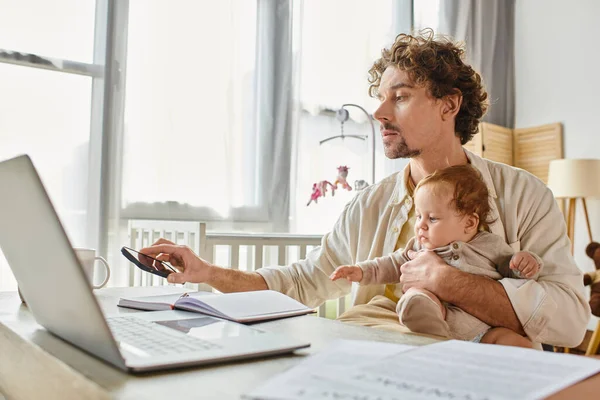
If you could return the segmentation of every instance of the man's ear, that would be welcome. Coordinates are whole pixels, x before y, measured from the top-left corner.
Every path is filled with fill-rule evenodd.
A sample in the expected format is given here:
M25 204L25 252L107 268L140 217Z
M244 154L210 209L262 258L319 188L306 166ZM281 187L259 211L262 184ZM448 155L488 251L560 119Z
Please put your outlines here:
M441 110L442 112L442 119L445 120L452 118L455 118L459 111L463 100L462 94L459 89L455 89L455 92L447 95L442 99L443 103Z
M479 225L479 217L477 213L472 213L474 214L467 215L465 216L466 220L465 227L465 232L463 233L470 234L476 232L477 232Z

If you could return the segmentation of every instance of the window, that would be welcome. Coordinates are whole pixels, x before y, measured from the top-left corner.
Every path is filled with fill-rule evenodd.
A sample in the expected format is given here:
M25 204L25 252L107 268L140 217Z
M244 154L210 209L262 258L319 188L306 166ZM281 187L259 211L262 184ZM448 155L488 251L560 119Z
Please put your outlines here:
M414 29L419 30L429 28L433 29L436 34L442 32L438 32L439 24L439 18L440 0L421 0L413 2L414 12Z
M74 246L95 246L89 240L89 233L99 227L90 225L88 216L98 211L90 207L90 189L99 187L99 182L90 182L89 177L96 165L90 165L90 153L102 151L90 145L92 117L93 84L103 66L93 64L95 40L96 0L59 0L51 2L40 0L0 0L0 98L0 161L25 153L30 155L38 171L71 241ZM0 290L16 290L16 283L6 260L0 251ZM37 64L33 59L42 60L52 58L54 63L51 67ZM77 69L77 74L69 73Z
M0 0L0 49L31 53L43 56L89 63L93 62L95 16L96 0L56 0L52 1L36 0Z
M257 140L254 115L255 105L256 25L257 1L235 0L206 2L190 0L167 1L161 0L138 0L130 2L128 30L122 200L125 216L132 218L139 217L141 212L156 219L168 218L177 209L178 215L193 219L231 219L233 211L246 211L246 219L257 217L249 211L261 207L260 182L255 172L258 166Z
M395 0L331 0L326 1L305 1L296 21L300 25L299 34L301 38L298 55L299 63L299 84L298 102L301 106L296 145L297 162L294 185L295 189L292 199L292 231L299 233L324 233L330 230L339 216L345 204L356 195L355 182L360 179L372 184L372 137L371 126L363 112L354 107L347 107L351 119L343 125L345 134L366 136L366 140L349 139L335 139L320 146L320 141L328 137L341 134L341 126L333 113L345 103L354 103L364 108L371 114L379 103L368 95L368 71L383 49L392 43L397 33L394 24L393 12ZM316 203L307 206L314 183L324 180L335 183L338 166L349 166L348 181L353 188L352 192L339 188L333 197L330 191ZM376 121L375 123L376 178L384 178L384 155Z
M0 107L2 114L0 121L0 159L4 159L25 153L29 154L37 168L61 219L74 245L83 246L86 232L88 164L91 100L91 77L81 76L12 65L0 64Z
M367 73L373 62L380 54L382 49L392 43L395 36L392 25L393 0L331 0L327 1L304 1L301 19L300 100L303 108L313 113L326 109L336 109L345 103L355 103L371 110L377 103L369 97L367 92L368 88ZM352 114L358 119L364 121L364 117L360 113Z

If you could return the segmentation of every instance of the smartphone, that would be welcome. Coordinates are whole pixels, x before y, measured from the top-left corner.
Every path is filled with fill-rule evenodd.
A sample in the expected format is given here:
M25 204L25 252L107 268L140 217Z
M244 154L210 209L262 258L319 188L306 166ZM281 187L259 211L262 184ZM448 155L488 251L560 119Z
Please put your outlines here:
M165 262L159 260L148 255L146 255L128 247L125 246L121 248L121 253L131 262L139 268L146 272L166 278L170 274L177 271L172 266Z

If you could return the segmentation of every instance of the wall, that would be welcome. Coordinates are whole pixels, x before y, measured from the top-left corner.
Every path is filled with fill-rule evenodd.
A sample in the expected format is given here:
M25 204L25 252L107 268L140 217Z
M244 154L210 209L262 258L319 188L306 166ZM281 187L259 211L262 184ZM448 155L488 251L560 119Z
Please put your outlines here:
M515 12L515 41L516 113L515 126L520 128L554 122L562 122L564 131L564 153L566 158L600 158L600 130L598 94L600 90L600 79L598 75L600 60L600 25L596 22L600 11L600 1L592 0L517 0ZM575 247L575 261L582 270L593 270L593 262L584 254L585 247L589 241L582 208L579 202L576 218ZM600 241L600 199L587 199L592 232L596 241Z

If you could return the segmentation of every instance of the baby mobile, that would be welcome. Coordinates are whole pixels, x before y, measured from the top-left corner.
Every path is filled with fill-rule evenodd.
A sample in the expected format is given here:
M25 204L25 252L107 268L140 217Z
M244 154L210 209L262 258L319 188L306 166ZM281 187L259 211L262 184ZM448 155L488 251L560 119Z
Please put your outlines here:
M339 184L344 189L350 191L353 189L347 181L349 166L338 166L338 173L337 177L333 184L329 181L323 180L313 184L311 194L307 206L313 202L318 203L318 199L325 196L329 187L331 190L331 195L334 196ZM363 140L367 139L367 135L344 135L344 124L349 118L349 112L343 107L352 106L359 108L366 114L371 125L372 133L372 181L375 182L375 131L371 115L363 108L354 104L344 104L336 113L336 117L341 123L341 134L330 137L320 141L320 145L330 140L337 139L353 138ZM369 184L363 180L358 180L354 182L356 191L366 188Z
M349 167L345 166L341 166L337 168L338 170L338 174L337 178L333 184L326 180L321 181L313 184L311 196L307 206L313 202L318 203L318 198L324 197L327 191L328 185L331 189L331 193L333 197L334 196L339 184L341 184L343 189L350 191L352 190L352 187L348 184L347 180L348 172Z

